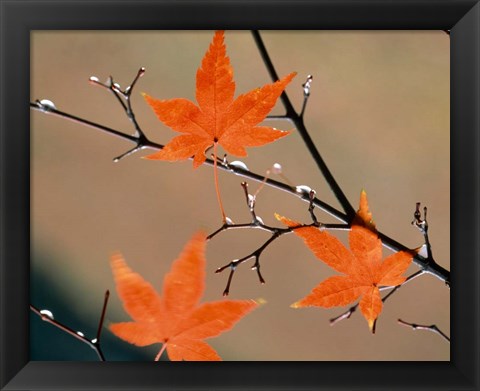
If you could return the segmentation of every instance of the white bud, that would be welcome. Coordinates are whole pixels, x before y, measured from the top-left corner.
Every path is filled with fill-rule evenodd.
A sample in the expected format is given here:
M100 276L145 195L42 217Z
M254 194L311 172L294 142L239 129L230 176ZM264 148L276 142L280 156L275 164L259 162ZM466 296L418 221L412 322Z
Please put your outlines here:
M282 168L281 164L277 163L274 163L273 167L272 165L272 172L277 175L282 173Z

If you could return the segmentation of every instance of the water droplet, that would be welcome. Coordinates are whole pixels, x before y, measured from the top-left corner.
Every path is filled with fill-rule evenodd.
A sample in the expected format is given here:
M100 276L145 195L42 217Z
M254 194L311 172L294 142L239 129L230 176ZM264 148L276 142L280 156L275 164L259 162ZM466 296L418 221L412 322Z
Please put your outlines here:
M259 223L264 224L263 220L260 216L256 216L256 219Z
M255 197L253 195L249 194L248 195L248 204L249 208L253 208L255 204Z
M247 166L244 162L240 161L234 161L230 163L229 162L229 166L234 168L238 168L241 169L245 171L249 171L248 167Z
M51 101L47 99L43 99L39 101L39 103L44 111L49 111L54 110L56 109L55 104Z
M225 218L225 223L228 225L232 225L235 223L228 217Z
M91 340L91 343L96 344L97 342L97 338L95 338Z
M277 175L282 173L282 168L281 164L277 163L274 163L272 167L272 172Z
M114 83L113 86L115 89L120 90L121 90L121 86L117 83Z
M81 331L77 331L77 335L82 336L80 337L84 337L84 335Z
M417 248L417 253L424 258L428 258L428 253L426 244L423 244L418 250Z
M52 320L54 320L54 317L52 312L48 310L44 309L40 311L40 314L43 316L50 318Z
M298 194L304 194L309 195L312 190L309 186L304 185L300 185L295 187L297 188L295 189Z
M89 79L89 81L95 83L99 83L99 79L95 76L91 76Z
M310 94L311 85L313 80L313 76L312 75L308 75L306 82L302 85L304 90L304 96L309 96Z

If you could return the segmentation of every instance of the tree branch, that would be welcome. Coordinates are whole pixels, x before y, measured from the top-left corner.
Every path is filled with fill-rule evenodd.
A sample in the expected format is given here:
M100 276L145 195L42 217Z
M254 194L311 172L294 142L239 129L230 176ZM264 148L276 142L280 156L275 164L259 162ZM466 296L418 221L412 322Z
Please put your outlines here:
M306 82L303 86L304 88L304 102L301 114L297 114L289 98L284 90L280 98L286 110L286 116L293 122L301 136L308 150L331 189L334 194L342 206L350 222L355 217L355 211L331 173L317 149L304 124L303 118L303 114L307 99L310 94L310 83L313 78L310 74ZM275 81L280 80L258 30L252 30L253 37L262 58L272 80ZM304 86L308 83L308 88ZM307 95L305 91L308 91Z
M86 344L96 352L100 361L106 361L100 345L101 333L103 326L105 315L109 297L109 291L107 290L104 297L104 301L101 314L98 325L96 336L95 338L91 340L86 337L82 332L74 330L60 322L54 319L53 315L50 311L46 310L40 310L36 307L30 303L30 310L37 315L43 320L53 325L69 335L73 337Z
M450 343L450 338L435 325L429 325L431 326L425 325L421 325L413 323L406 322L400 319L398 319L398 323L405 326L410 327L414 330L424 330L428 331L433 332L439 335L448 342Z

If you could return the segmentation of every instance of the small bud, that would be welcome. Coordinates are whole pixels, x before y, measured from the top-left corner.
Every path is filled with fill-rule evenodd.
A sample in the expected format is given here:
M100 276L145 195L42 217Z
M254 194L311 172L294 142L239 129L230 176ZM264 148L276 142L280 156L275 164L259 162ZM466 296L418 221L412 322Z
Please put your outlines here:
M272 167L272 172L277 175L278 175L282 173L282 166L278 163L274 163L274 165Z
M302 86L304 90L304 96L307 97L310 95L311 84L313 80L313 76L309 74L306 81Z

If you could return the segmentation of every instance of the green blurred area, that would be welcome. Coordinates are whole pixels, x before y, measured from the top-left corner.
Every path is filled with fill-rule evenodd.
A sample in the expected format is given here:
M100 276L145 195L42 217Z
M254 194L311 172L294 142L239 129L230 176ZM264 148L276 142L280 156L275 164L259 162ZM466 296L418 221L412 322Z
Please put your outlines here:
M443 31L269 31L261 33L280 77L295 70L298 74L287 90L297 111L302 106L302 84L310 73L314 78L305 118L307 128L332 173L356 209L361 189L366 190L378 230L411 248L422 245L422 235L411 226L416 201L428 207L430 238L437 263L450 270L450 217L449 38ZM142 160L143 151L114 164L112 160L133 145L69 121L33 111L31 115L31 221L32 247L31 270L31 302L38 307L50 309L58 320L94 338L105 290L112 291L105 324L128 320L115 291L108 258L116 251L122 252L130 266L160 290L164 274L195 231L202 229L210 234L221 225L211 167L193 170L191 161L175 164ZM315 285L336 272L319 262L298 239L289 234L272 244L262 256L262 273L268 283L260 285L250 263L237 268L231 291L231 299L264 298L268 303L243 319L231 331L209 341L224 360L450 360L450 346L433 333L413 331L397 324L397 318L421 324L435 324L450 335L450 294L441 281L429 276L421 277L398 291L386 304L377 325L377 334L372 336L360 312L331 328L328 320L346 309L293 309L288 306L310 292ZM133 135L133 128L116 100L106 91L87 82L91 75L105 81L110 74L123 88L130 83L140 67L146 67L147 73L139 80L132 101L138 121L149 137L165 145L175 133L161 124L143 100L140 91L162 99L181 97L195 100L195 73L212 37L212 31L32 31L31 36L31 99L50 99L62 110ZM290 136L261 148L250 148L245 162L252 171L262 174L276 162L282 164L284 174L294 185L307 185L317 191L317 197L340 208L304 146L295 129ZM220 300L228 275L213 273L220 266L251 253L268 238L268 233L252 230L225 232L207 244L207 288L202 301ZM249 31L226 31L227 50L235 70L236 96L271 81ZM97 360L94 351L34 316L31 320L31 360ZM267 224L278 225L273 216L274 212L309 223L308 205L289 195L266 187L257 197L257 213ZM220 184L227 214L237 223L250 221L239 177L220 172ZM118 340L105 327L103 347L108 360L152 360L160 346L137 348ZM284 130L293 128L289 122L274 121L268 124ZM331 217L319 212L319 221L334 222ZM272 113L284 113L279 103ZM346 233L337 234L346 243ZM250 182L252 192L259 186Z

